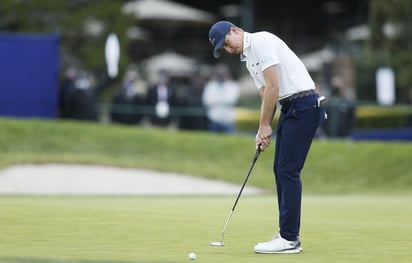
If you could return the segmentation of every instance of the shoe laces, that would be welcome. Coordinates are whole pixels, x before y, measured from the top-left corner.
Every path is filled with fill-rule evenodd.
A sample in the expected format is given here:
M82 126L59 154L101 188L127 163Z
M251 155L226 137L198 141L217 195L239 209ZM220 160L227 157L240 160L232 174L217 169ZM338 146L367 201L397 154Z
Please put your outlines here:
M274 236L272 236L274 237L267 242L275 241L277 239L281 238L281 236L282 235L278 234Z

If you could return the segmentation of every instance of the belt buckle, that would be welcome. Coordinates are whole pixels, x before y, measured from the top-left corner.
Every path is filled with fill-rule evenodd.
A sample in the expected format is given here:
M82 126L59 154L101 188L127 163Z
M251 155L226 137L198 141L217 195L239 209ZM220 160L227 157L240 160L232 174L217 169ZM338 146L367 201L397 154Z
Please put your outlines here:
M289 101L290 95L289 97L279 100L279 102L282 106L286 105Z

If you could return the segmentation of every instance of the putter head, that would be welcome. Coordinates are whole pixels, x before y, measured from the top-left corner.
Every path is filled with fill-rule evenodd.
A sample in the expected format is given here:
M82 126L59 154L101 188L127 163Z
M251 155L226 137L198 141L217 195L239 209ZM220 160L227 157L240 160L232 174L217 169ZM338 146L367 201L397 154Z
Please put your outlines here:
M223 247L225 245L223 241L218 241L216 242L211 242L210 245L213 246Z

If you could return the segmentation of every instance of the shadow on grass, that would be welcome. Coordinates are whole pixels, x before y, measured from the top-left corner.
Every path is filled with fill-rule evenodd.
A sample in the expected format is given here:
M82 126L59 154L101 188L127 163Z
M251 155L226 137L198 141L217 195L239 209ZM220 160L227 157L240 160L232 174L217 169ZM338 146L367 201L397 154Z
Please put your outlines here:
M176 262L164 261L138 261L140 260L132 261L128 261L106 260L102 260L70 259L60 259L40 258L18 257L0 257L0 262L3 263L174 263Z

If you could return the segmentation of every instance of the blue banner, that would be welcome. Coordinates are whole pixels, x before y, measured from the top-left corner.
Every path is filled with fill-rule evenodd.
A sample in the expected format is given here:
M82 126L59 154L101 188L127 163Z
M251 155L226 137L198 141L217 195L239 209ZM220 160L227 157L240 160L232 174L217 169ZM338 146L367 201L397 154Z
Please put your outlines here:
M53 118L57 117L58 105L59 75L59 38L58 34L37 35L35 34L0 34L0 116L14 117Z

